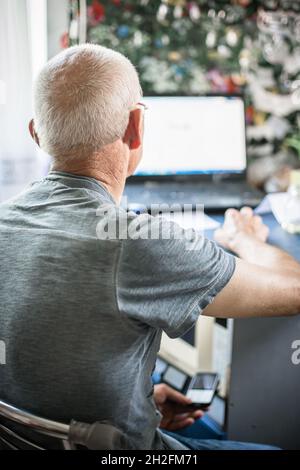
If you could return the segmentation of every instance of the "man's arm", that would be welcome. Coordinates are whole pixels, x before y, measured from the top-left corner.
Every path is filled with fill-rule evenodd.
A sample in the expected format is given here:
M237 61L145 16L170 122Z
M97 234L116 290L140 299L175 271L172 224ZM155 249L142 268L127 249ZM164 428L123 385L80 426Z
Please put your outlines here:
M260 217L254 216L252 210L244 207L240 212L233 210L227 211L223 227L215 233L215 238L220 244L237 254L241 258L236 260L236 268L231 280L208 307L204 310L203 314L209 316L238 318L260 316L280 316L300 313L300 264L285 252L265 243L268 233L267 227L262 224Z

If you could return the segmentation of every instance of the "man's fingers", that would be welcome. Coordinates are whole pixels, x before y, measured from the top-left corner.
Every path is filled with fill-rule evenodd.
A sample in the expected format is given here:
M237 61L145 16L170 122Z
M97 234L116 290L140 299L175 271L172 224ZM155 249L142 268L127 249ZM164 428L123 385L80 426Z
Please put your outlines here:
M235 209L231 209L233 208L226 210L224 220L224 225L225 227L233 225L238 218L239 216L239 212Z
M205 412L201 410L197 410L193 413L192 417L195 419L199 419L203 417L204 413Z
M178 422L173 421L173 422L169 424L168 429L168 430L172 431L182 429L193 424L194 423L194 419L192 418L187 418L183 420Z
M225 213L225 218L227 217L231 218L232 216L233 218L237 216L238 212L236 209L230 208L226 210Z
M172 422L179 422L187 419L188 418L192 418L191 414L189 413L179 413L181 414L177 414L173 417Z
M261 216L257 215L255 215L253 219L255 224L255 225L259 225L262 224L262 220Z
M184 413L179 413L174 416L172 420L174 422L178 422L186 419L188 418L199 419L205 414L200 410L195 410L197 411L192 411Z
M253 211L250 207L244 206L240 211L240 212L243 216L247 218L251 218L253 215Z

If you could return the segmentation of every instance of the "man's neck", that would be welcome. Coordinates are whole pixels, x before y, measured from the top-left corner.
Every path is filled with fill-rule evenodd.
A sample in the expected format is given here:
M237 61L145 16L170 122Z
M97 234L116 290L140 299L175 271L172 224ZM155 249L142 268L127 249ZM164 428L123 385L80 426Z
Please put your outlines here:
M87 159L75 161L74 160L63 164L55 160L51 168L54 171L61 171L80 176L90 177L95 179L105 187L117 204L119 204L124 190L127 174L127 163L126 158L123 159L114 155L100 155L102 156L96 155Z

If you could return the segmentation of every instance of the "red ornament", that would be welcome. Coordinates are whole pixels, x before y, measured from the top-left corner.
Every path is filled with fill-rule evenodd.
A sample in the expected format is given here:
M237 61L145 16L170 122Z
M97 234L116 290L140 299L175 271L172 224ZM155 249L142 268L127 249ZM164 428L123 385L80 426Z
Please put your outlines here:
M246 121L248 125L253 124L254 118L254 109L252 105L249 105L246 109Z
M68 32L64 32L66 33L63 33L60 39L60 45L62 49L64 49L68 48L69 44L69 36Z
M238 4L239 2L239 6L240 5L244 7L246 7L250 5L251 1L252 0L239 0Z
M239 91L239 87L235 84L230 76L227 76L225 79L225 81L227 89L227 93L231 94L238 93Z
M93 0L91 7L91 15L93 20L98 23L102 21L105 15L105 9L103 5L97 0Z
M121 2L121 0L112 0L112 3L117 6L120 6Z

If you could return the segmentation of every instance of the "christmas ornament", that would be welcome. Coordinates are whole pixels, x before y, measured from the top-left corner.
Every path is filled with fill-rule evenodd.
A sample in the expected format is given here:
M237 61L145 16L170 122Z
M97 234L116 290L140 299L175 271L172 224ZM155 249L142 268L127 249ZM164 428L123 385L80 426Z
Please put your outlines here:
M232 75L231 73L231 79L234 85L237 85L235 86L240 87L245 86L246 82L246 76L242 74L237 73L233 73Z
M250 5L252 0L237 0L233 3L236 3L241 6L244 7L246 7Z
M289 52L289 48L286 42L280 35L274 35L262 45L262 52L265 60L271 64L280 64L284 63Z
M156 48L160 48L163 47L163 43L161 38L158 38L154 40L154 44Z
M163 4L161 4L157 12L157 21L160 22L164 22L168 14L168 12L169 10L167 5Z
M176 7L177 6L181 6L181 7L185 6L186 2L186 0L163 0L164 2L165 3Z
M227 6L224 6L225 15L224 19L227 24L234 24L244 19L245 15L245 10L243 7L239 6L225 5Z
M127 38L129 34L129 27L126 25L122 25L118 27L117 31L117 35L121 38Z
M68 46L69 48L69 34L70 33L67 32L63 33L63 34L60 39L60 47L63 49L67 48Z
M134 45L137 47L141 47L143 44L143 33L142 35L141 31L136 31L134 34L133 39Z
M177 19L182 17L183 15L183 10L182 6L178 5L176 5L173 12L174 18L178 18Z
M168 57L170 61L174 62L178 62L182 57L181 53L180 53L177 51L171 51L170 53L169 51Z
M218 18L222 20L224 20L226 16L226 12L224 10L220 10L217 15Z
M103 21L105 14L105 9L103 5L97 0L93 0L92 4L87 10L88 17L90 24L94 26L98 24L102 21Z
M69 31L69 37L71 40L75 40L78 39L79 31L79 26L78 19L73 19L70 24Z
M251 61L251 52L247 49L242 49L239 55L239 62L241 69L245 72L249 69Z
M227 46L220 44L217 49L219 55L224 59L229 59L227 58L231 57L231 50Z
M170 37L166 34L164 34L161 38L161 39L163 46L168 46L170 43Z
M232 28L228 28L227 32L226 33L226 40L227 44L231 47L235 47L237 45L239 37L237 32L236 30Z
M214 48L216 46L217 36L215 31L214 30L210 30L212 31L209 31L206 37L205 43L208 48Z
M201 15L201 12L199 7L198 7L197 3L193 2L192 2L188 7L190 17L192 21L196 22L200 19Z
M255 122L256 126L249 126L247 129L247 137L250 139L260 140L264 139L270 141L277 139L278 140L283 140L291 128L291 126L288 120L284 118L280 118L276 116L271 116L265 121L265 113L258 113L257 116L260 116L260 119L255 118Z
M270 113L276 116L280 117L284 117L298 110L299 110L299 104L293 99L292 94L288 95L280 95L264 90L259 83L255 80L255 78L252 74L248 79L253 101L256 108L266 113Z

